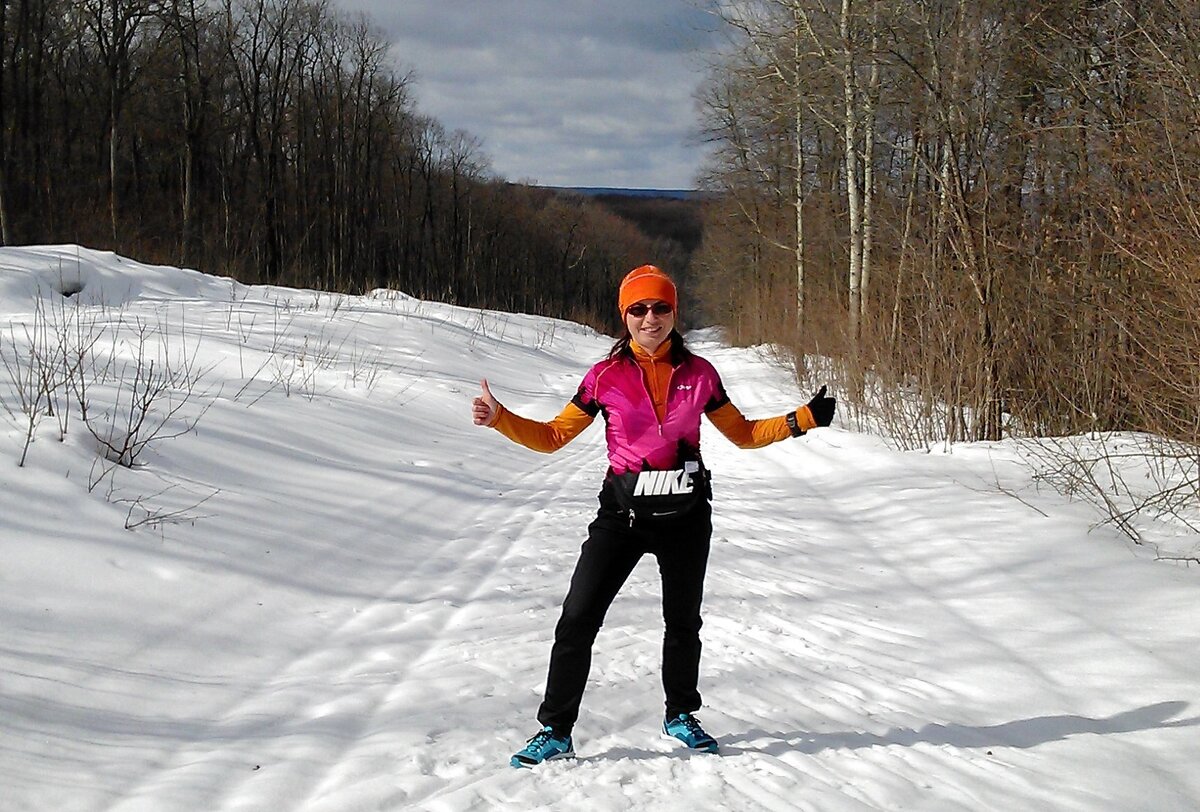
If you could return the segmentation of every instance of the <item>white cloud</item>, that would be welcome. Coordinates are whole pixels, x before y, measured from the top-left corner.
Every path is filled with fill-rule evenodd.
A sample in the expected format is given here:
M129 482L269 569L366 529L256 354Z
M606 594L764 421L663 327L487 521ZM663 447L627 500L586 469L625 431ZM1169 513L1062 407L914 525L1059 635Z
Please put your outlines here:
M414 94L420 111L439 120L448 130L461 129L479 138L497 173L511 180L532 180L549 185L625 186L675 188L692 186L703 154L695 139L697 124L693 97L701 76L697 51L710 39L704 31L710 20L691 0L616 0L604 3L574 0L336 0L343 9L365 12L393 41L393 54L401 68L415 72Z

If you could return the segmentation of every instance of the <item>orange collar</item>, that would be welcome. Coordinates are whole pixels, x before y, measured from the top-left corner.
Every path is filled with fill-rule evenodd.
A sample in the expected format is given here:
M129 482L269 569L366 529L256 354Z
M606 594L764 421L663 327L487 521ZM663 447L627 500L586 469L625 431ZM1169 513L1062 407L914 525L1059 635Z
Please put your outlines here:
M630 340L629 345L635 357L641 363L647 362L651 359L659 361L663 360L669 353L671 348L671 339L669 338L660 344L658 348L652 353L644 348L634 340Z
M670 379L673 370L669 360L671 341L668 339L662 343L655 352L650 353L634 341L629 342L635 359L641 369L660 424L665 418Z

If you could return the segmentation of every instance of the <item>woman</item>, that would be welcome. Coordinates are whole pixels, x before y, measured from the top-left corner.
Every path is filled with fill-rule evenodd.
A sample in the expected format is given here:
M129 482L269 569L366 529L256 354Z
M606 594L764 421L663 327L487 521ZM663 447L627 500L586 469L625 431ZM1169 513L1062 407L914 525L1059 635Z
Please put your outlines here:
M662 580L664 632L662 679L667 704L663 732L694 749L716 753L718 742L706 733L693 713L702 705L698 688L702 592L712 530L709 480L699 450L701 413L740 448L757 448L831 423L836 401L825 396L825 387L807 404L784 416L748 421L730 401L712 364L689 351L674 326L678 299L675 285L660 269L648 265L632 270L620 284L618 303L627 330L606 358L590 368L572 401L550 422L531 421L501 407L483 380L482 394L473 401L473 423L494 428L510 439L533 450L551 452L563 447L601 414L605 417L609 467L599 498L600 506L582 548L555 632L544 699L536 716L542 727L511 760L513 767L531 767L549 759L574 755L571 735L587 680L593 642L611 603L643 553L656 555Z

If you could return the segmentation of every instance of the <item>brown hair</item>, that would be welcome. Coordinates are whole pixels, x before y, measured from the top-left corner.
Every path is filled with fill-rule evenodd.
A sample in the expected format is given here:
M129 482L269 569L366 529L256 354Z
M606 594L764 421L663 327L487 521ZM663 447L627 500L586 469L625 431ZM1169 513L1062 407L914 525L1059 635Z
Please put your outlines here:
M669 359L672 366L678 366L693 355L686 346L683 336L673 327L666 340L671 342ZM631 361L635 360L630 346L632 336L627 327L622 335L613 345L607 357L611 359L626 358Z

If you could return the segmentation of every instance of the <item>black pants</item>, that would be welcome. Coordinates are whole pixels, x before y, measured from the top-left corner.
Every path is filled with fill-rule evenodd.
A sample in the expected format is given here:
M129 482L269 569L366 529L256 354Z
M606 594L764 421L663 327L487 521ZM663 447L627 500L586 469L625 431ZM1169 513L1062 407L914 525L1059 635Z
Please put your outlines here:
M638 521L631 528L627 514L619 511L608 493L601 491L601 509L589 528L589 536L583 545L555 633L545 695L537 716L540 724L552 726L561 736L569 733L577 719L590 668L592 647L610 604L643 554L655 554L662 580L664 630L662 676L668 717L697 710L701 705L698 683L703 586L711 538L711 507L706 500L681 520L651 524Z

